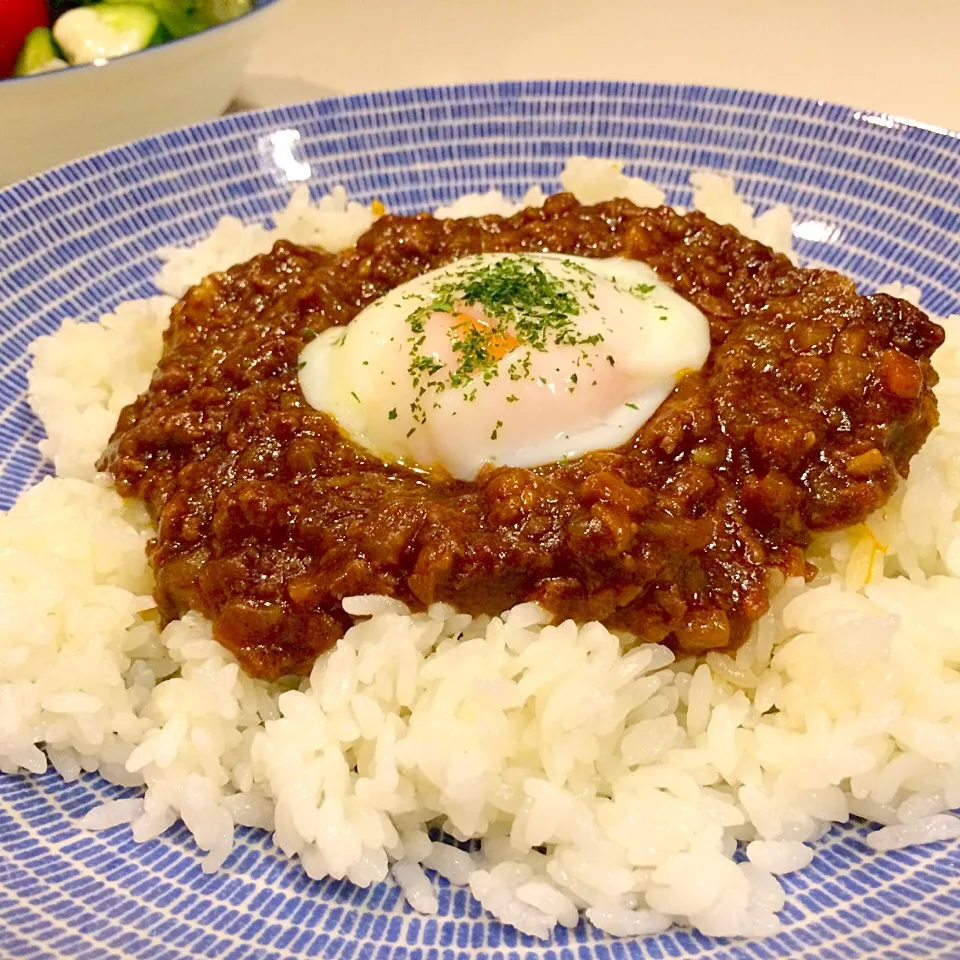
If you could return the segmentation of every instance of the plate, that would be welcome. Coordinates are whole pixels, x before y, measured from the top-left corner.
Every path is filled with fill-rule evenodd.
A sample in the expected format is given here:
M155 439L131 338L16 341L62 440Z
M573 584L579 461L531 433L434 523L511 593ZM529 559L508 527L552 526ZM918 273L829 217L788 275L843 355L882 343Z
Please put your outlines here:
M47 470L35 450L42 431L24 401L28 343L70 317L93 319L125 299L150 295L160 247L199 238L225 213L259 221L281 208L297 185L307 181L315 198L341 182L354 197L403 212L432 208L465 192L500 187L513 198L534 182L554 190L564 157L579 153L615 158L667 189L669 203L690 204L688 174L699 167L730 172L742 194L761 207L786 201L795 213L796 248L805 261L837 267L868 289L896 278L920 287L923 307L938 316L960 311L960 138L949 131L829 104L726 89L577 81L505 83L373 93L230 117L140 141L54 170L0 192L0 499L3 508ZM583 924L543 944L487 919L466 892L440 882L440 915L426 919L411 912L392 883L361 890L340 882L314 882L276 853L263 832L242 829L224 872L207 877L185 828L175 827L155 841L136 846L125 826L92 836L76 830L74 821L101 800L128 794L90 774L69 785L50 772L38 777L0 776L0 953L4 957L181 960L200 957L270 960L292 957L456 958L470 956L599 960L607 957L790 958L956 958L960 953L960 844L941 843L879 857L867 851L862 824L837 827L819 844L811 867L784 879L789 898L782 933L764 941L716 941L681 929L640 941L615 941Z

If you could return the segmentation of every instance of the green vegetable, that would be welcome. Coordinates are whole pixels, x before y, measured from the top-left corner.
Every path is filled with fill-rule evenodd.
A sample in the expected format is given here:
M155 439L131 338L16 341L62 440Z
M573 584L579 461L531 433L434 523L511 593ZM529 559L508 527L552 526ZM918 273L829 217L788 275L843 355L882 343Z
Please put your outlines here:
M197 0L196 7L198 17L208 25L226 22L249 12L252 7L252 0Z
M47 0L56 35L59 19L77 9L87 9L98 10L103 7L142 8L153 13L159 22L159 29L139 46L121 51L126 53L162 42L194 34L214 25L226 22L249 12L253 7L253 0ZM71 62L88 62L95 57L71 58ZM104 56L115 56L120 54L114 53Z
M88 63L132 53L163 42L170 37L155 11L142 4L102 2L69 11L61 16L54 25L53 32L55 39L71 64Z
M178 38L198 32L210 26L225 22L250 11L252 4L251 0L137 0L138 4L147 7L155 12L172 38ZM113 4L130 2L128 0L103 0Z
M197 15L197 4L191 0L138 0L138 4L149 9L155 13L164 29L168 32L171 38L175 39L201 31L210 24ZM130 0L103 0L103 2L113 5L126 5Z
M25 40L18 57L14 71L16 76L23 76L61 68L68 66L61 57L50 30L44 27L38 27L30 31Z

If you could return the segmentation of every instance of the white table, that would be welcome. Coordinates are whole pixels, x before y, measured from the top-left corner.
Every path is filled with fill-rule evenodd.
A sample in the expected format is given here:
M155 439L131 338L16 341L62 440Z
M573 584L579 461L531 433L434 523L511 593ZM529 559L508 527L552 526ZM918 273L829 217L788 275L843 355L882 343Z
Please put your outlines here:
M280 20L263 39L248 68L239 99L246 106L274 106L318 96L397 87L508 79L588 78L691 83L740 87L833 101L960 131L960 4L955 0L289 0Z

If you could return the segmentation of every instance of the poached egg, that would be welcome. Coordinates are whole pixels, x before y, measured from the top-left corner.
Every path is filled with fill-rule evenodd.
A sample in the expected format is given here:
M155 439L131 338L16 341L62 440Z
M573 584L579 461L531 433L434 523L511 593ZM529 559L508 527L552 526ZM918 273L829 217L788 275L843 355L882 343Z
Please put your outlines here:
M644 263L620 258L593 259L546 253L500 254L471 255L400 285L362 310L347 326L328 328L306 345L300 357L300 384L308 404L330 415L353 442L384 460L429 470L440 469L461 480L473 480L484 464L533 467L620 445L630 439L665 399L683 374L701 368L711 347L707 317L667 286Z

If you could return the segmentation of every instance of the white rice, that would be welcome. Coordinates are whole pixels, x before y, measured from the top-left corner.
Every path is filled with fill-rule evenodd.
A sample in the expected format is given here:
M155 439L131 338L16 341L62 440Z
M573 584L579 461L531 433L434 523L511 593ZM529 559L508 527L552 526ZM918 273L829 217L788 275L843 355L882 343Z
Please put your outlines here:
M275 845L315 878L333 876L365 886L393 875L416 911L435 912L438 900L426 868L470 889L487 911L542 939L558 924L573 926L581 913L614 936L642 936L681 922L718 936L775 934L785 894L774 876L806 867L827 826L858 814L887 825L867 838L875 850L960 837L960 725L960 339L949 322L947 343L936 356L942 421L889 506L857 528L819 540L813 552L821 573L812 585L787 581L746 645L733 655L711 653L698 667L655 645L621 652L619 639L597 624L548 626L540 608L527 603L499 617L471 619L439 604L419 615L384 597L352 597L343 606L363 618L294 690L248 679L193 613L159 631L143 544L151 534L143 508L121 500L93 466L121 410L149 381L172 300L200 277L268 248L277 236L342 249L372 222L373 214L336 189L316 206L299 192L271 230L228 219L194 249L168 252L158 283L168 296L125 305L98 324L70 324L35 343L29 398L48 431L43 447L59 473L26 493L0 521L0 771L40 773L50 761L67 780L94 769L116 783L145 785L143 798L108 802L80 821L89 830L130 822L136 840L149 840L182 818L214 871L230 853L237 824L273 829ZM790 250L790 213L781 207L755 218L721 177L696 174L697 206L780 249ZM663 194L607 162L574 160L564 174L563 185L589 201L615 193L654 205ZM496 193L458 200L446 213L510 212L515 206ZM434 826L455 839L482 839L477 855L429 839ZM746 862L733 859L737 844L745 844Z

